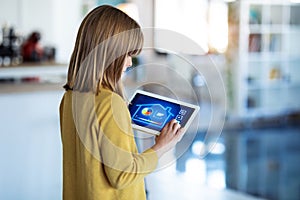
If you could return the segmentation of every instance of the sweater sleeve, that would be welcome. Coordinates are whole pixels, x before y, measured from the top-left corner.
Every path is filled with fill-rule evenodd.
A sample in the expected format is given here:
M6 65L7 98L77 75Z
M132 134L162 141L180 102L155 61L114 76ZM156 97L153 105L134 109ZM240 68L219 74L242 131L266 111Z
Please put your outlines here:
M138 153L131 124L131 120L129 112L125 103L121 97L113 93L110 97L105 99L101 104L101 108L98 113L100 128L99 144L101 155L101 161L103 162L106 175L108 180L113 187L120 189L125 188L141 180L156 168L158 161L157 153L151 148L140 154Z

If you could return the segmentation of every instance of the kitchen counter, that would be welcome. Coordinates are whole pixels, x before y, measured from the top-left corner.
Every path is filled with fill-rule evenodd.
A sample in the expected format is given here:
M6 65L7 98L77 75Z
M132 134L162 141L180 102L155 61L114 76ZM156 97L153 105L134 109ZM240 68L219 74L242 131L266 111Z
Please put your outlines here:
M14 65L10 66L0 67L0 94L6 93L25 92L39 91L54 90L62 90L62 87L66 80L68 64L61 63L47 62L41 63L25 63L18 65Z
M68 65L69 64L50 62L44 62L42 63L25 63L18 65L0 67L0 79L20 79L25 77L29 77L56 76L66 76Z

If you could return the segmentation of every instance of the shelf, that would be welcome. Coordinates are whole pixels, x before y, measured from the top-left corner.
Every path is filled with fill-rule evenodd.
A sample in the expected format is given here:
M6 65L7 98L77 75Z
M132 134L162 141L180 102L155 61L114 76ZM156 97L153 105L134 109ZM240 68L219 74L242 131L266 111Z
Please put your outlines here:
M299 59L299 55L296 54L296 53L280 52L248 52L248 53L245 59L247 59L247 62L265 63L266 62L288 62ZM298 62L298 64L300 64L300 60L296 62ZM300 35L299 36L300 38Z
M275 90L282 89L286 90L294 88L300 88L300 82L288 83L281 80L275 80L277 81L266 83L261 83L257 81L253 83L249 84L248 85L247 89L248 91L259 90Z
M7 93L16 93L40 91L59 90L63 91L63 87L62 87L66 80L68 65L59 63L25 63L27 64L8 66L4 67L0 67L0 94Z
M259 34L286 34L290 33L290 25L266 24L267 25L250 24L249 27L249 32L250 34L254 33ZM294 27L297 28L297 26Z
M57 76L61 77L62 76L66 76L68 67L67 64L53 63L32 63L28 64L24 64L22 65L12 66L0 67L0 79L20 79L26 77L50 77Z
M237 91L235 91L236 109L238 116L254 115L258 116L266 114L285 112L286 110L295 109L300 109L300 52L299 48L300 40L300 5L278 0L270 1L248 0L238 2L240 10L237 14L240 14L239 27L239 39L238 43L239 54L236 58L237 67L236 72L240 78L234 79Z
M275 82L267 84L269 83L259 83L249 84L247 89L249 90L247 91L260 90L274 90L283 89L287 89L287 87L293 86L287 83L282 83L282 81L278 80Z
M63 83L51 83L45 82L43 83L31 83L13 84L1 84L0 90L0 94L20 93L37 92L44 91L42 92L49 91L64 91L63 87Z

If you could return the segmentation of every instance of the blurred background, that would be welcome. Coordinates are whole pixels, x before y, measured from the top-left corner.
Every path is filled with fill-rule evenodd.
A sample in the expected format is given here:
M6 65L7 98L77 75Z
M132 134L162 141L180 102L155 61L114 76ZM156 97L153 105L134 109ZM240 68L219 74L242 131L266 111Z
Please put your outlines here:
M171 158L168 167L153 173L146 178L146 188L149 200L187 199L240 200L264 199L275 200L300 200L300 75L300 1L292 0L114 0L0 0L0 128L0 154L2 158L0 162L0 199L18 199L22 200L35 199L62 199L62 154L59 125L58 110L60 101L64 92L62 86L65 82L69 59L73 49L77 31L82 19L90 10L99 5L106 4L116 6L138 21L143 28L153 27L172 31L184 35L200 47L201 52L191 48L183 41L173 41L178 44L176 53L171 53L160 47L165 45L164 34L148 29L147 34L146 46L150 47L134 59L134 66L139 66L128 72L123 79L128 96L138 88L170 96L174 95L187 102L199 104L201 108L199 116L190 127L182 140L170 154ZM153 143L153 137L137 132L137 145L141 151ZM203 156L203 149L209 153Z

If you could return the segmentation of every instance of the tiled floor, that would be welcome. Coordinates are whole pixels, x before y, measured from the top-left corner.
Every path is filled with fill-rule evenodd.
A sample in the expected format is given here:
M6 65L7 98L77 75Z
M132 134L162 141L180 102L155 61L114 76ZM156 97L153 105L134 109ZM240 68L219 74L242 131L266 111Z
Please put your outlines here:
M15 93L5 94L0 94L0 125L1 129L0 152L1 157L0 166L0 199L7 199L30 200L34 199L45 200L56 200L61 199L61 147L58 117L58 107L62 95L62 91L49 91L47 92ZM185 160L184 170L180 170L182 166L174 164L164 169L153 173L147 177L146 182L149 200L179 200L183 199L188 200L208 199L217 200L252 200L256 199L249 196L225 189L225 176L221 163L212 166L218 166L213 170L206 161L194 157Z
M193 159L188 161L187 166L186 172L182 173L177 173L175 164L161 171L155 172L149 175L146 179L146 183L148 190L149 196L148 200L182 200L180 199L189 200L199 200L203 199L222 200L255 200L260 198L249 197L248 195L229 190L224 188L225 184L224 175L224 171L220 170L212 171L208 174L205 166L205 162L198 159Z

